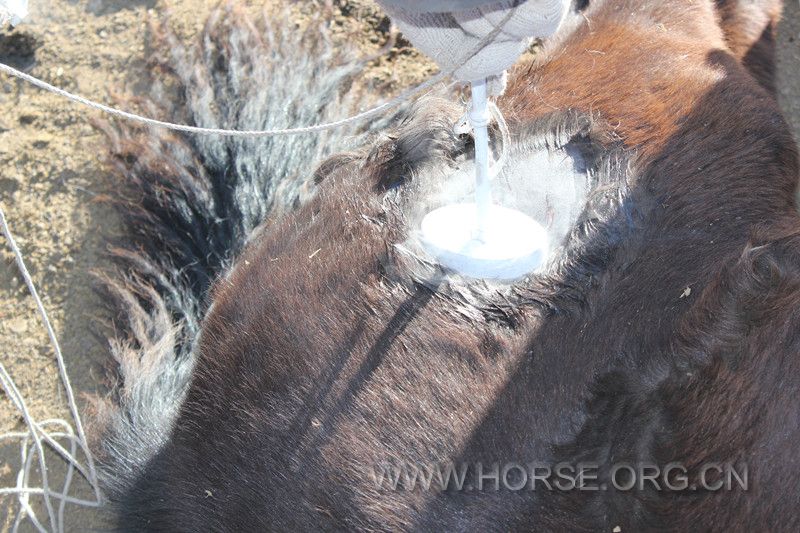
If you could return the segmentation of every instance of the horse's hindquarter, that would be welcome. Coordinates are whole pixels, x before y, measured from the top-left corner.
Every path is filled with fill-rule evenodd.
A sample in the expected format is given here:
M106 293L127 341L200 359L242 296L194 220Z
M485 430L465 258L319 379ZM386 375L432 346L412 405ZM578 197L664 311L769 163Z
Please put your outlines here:
M541 492L396 490L377 485L381 467L548 463L579 458L606 465L616 459L651 459L654 437L667 429L663 411L636 412L678 368L704 363L681 349L696 332L685 330L688 316L699 329L697 305L708 305L720 290L719 274L741 257L758 226L760 240L769 242L797 227L790 194L797 176L796 152L774 101L722 47L720 36L668 32L682 22L657 8L637 14L650 22L639 34L619 29L609 1L605 10L587 14L591 25L576 30L552 62L528 75L519 72L506 97L518 131L552 113L577 112L595 121L587 135L607 149L614 143L632 167L608 216L588 233L572 236L571 254L553 262L551 294L532 281L518 288L526 305L513 320L494 320L474 301L465 318L465 305L434 286L401 281L391 248L403 232L387 222L385 205L365 169L355 164L333 171L314 200L261 234L213 293L213 308L204 325L194 378L170 442L150 467L150 480L182 480L167 498L197 500L205 511L174 520L183 527L238 530L280 524L280 528L499 529L535 524L554 528L604 522L641 507L631 499L603 508L604 495L584 492L579 512L560 513L571 502Z

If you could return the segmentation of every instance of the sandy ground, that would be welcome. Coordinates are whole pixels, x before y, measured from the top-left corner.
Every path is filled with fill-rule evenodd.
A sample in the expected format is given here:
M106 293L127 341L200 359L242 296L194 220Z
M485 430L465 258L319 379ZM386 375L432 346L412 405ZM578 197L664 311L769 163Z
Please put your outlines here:
M102 161L102 136L89 124L86 110L12 79L0 80L0 202L5 210L63 346L66 361L77 393L94 392L102 379L106 351L98 334L104 319L101 299L93 290L92 269L104 266L103 243L120 232L119 222L109 207L96 199L114 191ZM26 24L13 32L0 32L0 59L55 84L110 104L113 92L143 94L144 44L147 17L168 10L181 38L193 39L216 0L31 0L31 16ZM5 241L0 237L0 347L0 360L14 377L35 418L66 416L66 407L59 386L53 357L33 305L6 249ZM790 0L780 35L780 100L800 139L800 2ZM343 33L363 28L359 45L366 53L375 53L385 42L386 22L369 0L333 1L338 6L335 30ZM398 87L422 79L433 67L414 54L403 50L373 64L367 76ZM0 446L0 486L12 485L16 448ZM21 420L0 392L0 432L22 428ZM8 501L0 500L0 529L6 520ZM95 520L86 516L72 519L75 525Z

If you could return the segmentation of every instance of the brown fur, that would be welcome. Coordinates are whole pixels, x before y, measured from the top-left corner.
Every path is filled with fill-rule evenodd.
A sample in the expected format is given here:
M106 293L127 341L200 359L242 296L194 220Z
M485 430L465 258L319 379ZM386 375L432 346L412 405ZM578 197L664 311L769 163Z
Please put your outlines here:
M591 2L575 17L573 30L548 47L535 64L518 68L501 103L520 142L560 126L588 161L619 153L630 173L615 173L621 197L607 217L587 217L570 237L548 277L523 280L508 289L456 291L444 277L421 281L409 272L397 247L409 233L403 209L415 200L416 173L463 157L469 147L428 120L371 151L330 160L318 173L318 194L297 210L263 228L210 294L211 308L201 329L193 378L171 437L122 501L122 527L158 530L609 530L613 529L796 530L800 525L800 473L796 458L800 388L800 223L792 197L798 180L798 152L771 92L774 67L769 42L779 3L608 0ZM706 461L748 462L752 485L750 492L457 492L392 491L376 488L367 472L378 463L395 460L424 464L455 462L595 461L603 465L601 479L619 461L680 461L694 470ZM512 318L497 321L491 311L510 303Z

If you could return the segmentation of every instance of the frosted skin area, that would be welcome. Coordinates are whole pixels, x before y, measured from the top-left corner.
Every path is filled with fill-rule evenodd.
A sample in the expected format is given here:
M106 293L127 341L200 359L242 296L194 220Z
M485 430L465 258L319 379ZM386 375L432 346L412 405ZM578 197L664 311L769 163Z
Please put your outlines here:
M562 147L525 147L513 147L506 163L491 183L493 205L505 207L520 212L536 222L547 234L549 247L542 264L523 274L545 272L548 264L559 256L562 244L575 226L586 214L587 197L593 179L585 167L582 158L572 150ZM429 167L419 174L415 193L408 197L406 211L411 232L408 241L403 243L403 248L442 266L448 266L432 245L432 239L425 236L422 226L428 216L440 208L460 204L474 204L476 187L473 160L467 160L459 167L454 169L441 166ZM506 229L509 235L525 239L525 225ZM461 273L458 268L448 267L451 272ZM453 223L462 224L456 216ZM451 248L457 249L458 245L454 244ZM501 281L511 281L507 277Z
M475 157L474 164L475 186L474 203L452 203L434 210L423 218L421 226L421 240L426 249L439 263L465 276L484 279L509 280L518 278L539 268L545 262L549 249L549 237L544 227L529 216L515 209L494 204L492 196L488 126L490 115L488 108L486 80L472 82L472 103L468 118L474 134Z
M492 203L492 187L489 169L489 112L485 80L472 82L472 107L469 114L475 140L475 202L445 205L428 214L422 221L422 242L431 254L443 265L463 275L475 278L506 280L515 279L538 268L545 260L549 247L547 232L539 223L519 211Z

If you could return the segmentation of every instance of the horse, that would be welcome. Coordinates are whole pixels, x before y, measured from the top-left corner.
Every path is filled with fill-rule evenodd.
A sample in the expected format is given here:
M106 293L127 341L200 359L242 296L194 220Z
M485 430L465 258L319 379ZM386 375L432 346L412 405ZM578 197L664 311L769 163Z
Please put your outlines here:
M795 193L799 173L797 147L775 99L774 33L783 3L775 0L576 0L559 32L513 71L498 104L508 124L492 126L492 146L507 155L496 184L499 201L526 212L547 227L554 248L542 269L510 282L470 279L442 267L418 245L420 217L469 189L472 135L452 129L464 110L450 93L428 97L381 121L319 135L251 139L193 136L122 124L106 125L110 163L123 184L117 202L130 230L125 242L111 248L119 267L103 276L118 328L110 343L116 366L113 394L97 403L97 451L120 531L389 530L797 530L800 524L800 472L794 451L800 432L800 229ZM154 89L148 109L201 126L255 129L341 117L368 94L356 81L363 63L323 38L316 27L296 31L278 23L261 27L231 7L212 15L196 48L180 48L163 26L154 31L152 70L178 93ZM644 466L667 475L643 475Z

